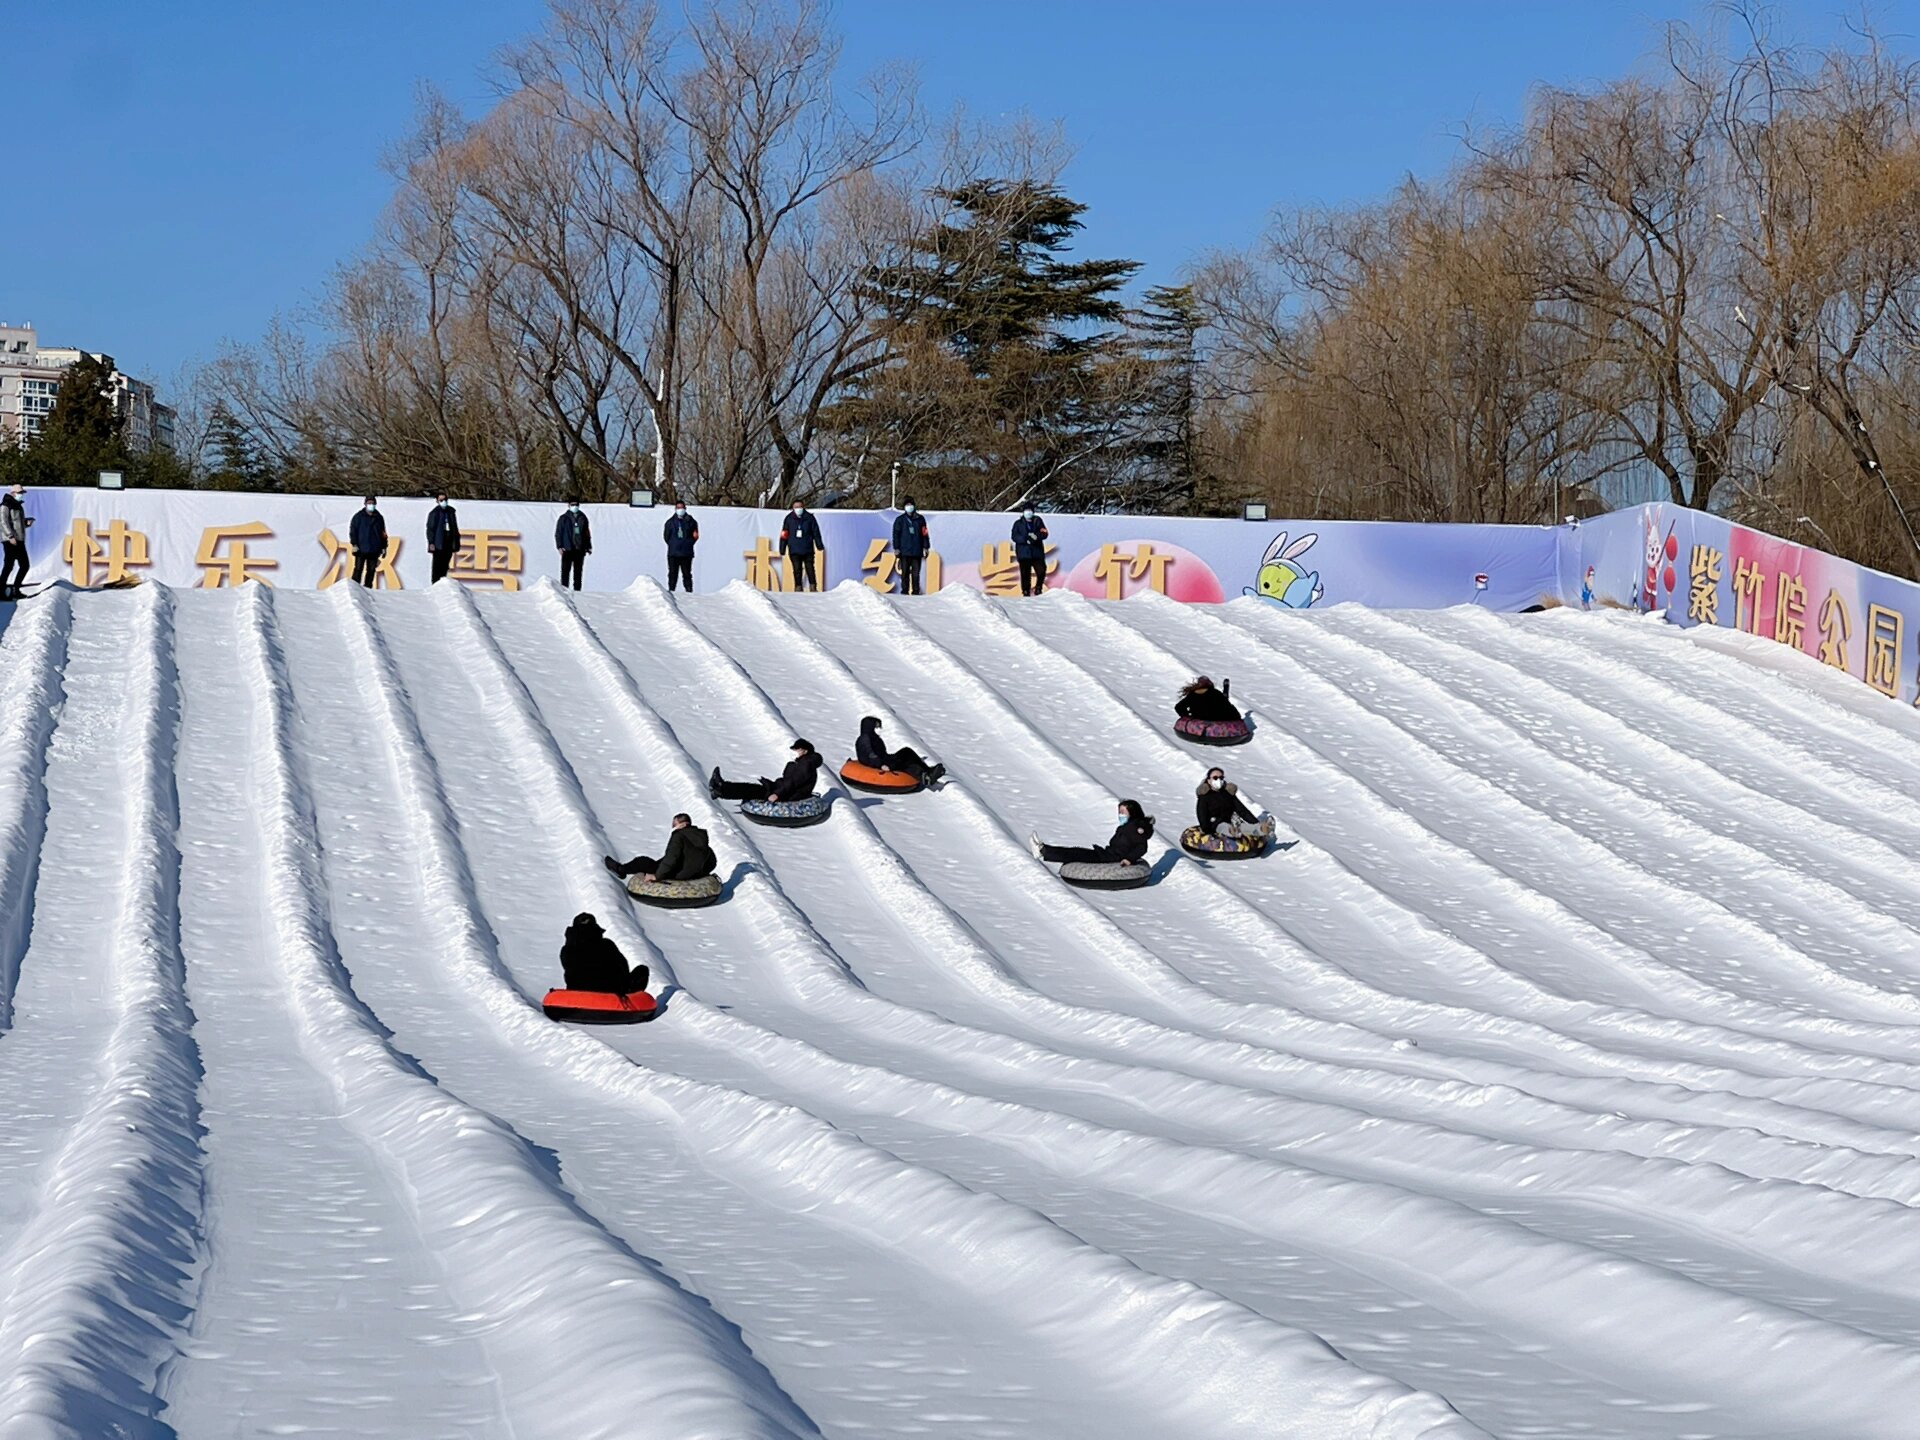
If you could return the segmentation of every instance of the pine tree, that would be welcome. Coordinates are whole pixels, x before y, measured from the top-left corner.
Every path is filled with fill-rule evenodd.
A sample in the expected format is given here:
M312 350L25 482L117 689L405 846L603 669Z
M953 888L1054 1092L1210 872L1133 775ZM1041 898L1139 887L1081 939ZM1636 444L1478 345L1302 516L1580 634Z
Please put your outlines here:
M1126 317L1117 293L1138 268L1137 261L1065 259L1086 207L1049 187L1021 181L981 180L939 193L951 216L917 239L901 263L876 269L869 284L891 326L888 358L825 417L870 483L897 459L921 500L944 505L987 506L1012 503L1031 492L1042 504L1102 483L1102 452L1115 418L1108 367L1125 356L1124 336L1111 327Z
M1142 392L1142 427L1136 450L1142 463L1141 482L1151 494L1136 497L1143 501L1157 501L1156 509L1190 504L1205 483L1195 435L1200 334L1206 323L1192 286L1157 286L1146 290L1141 307L1128 319L1134 350L1146 370Z
M251 434L224 402L216 401L207 417L206 446L211 462L206 482L211 488L223 490L254 490L271 488L271 475Z
M32 467L42 484L93 485L101 469L124 469L128 458L122 435L123 423L115 408L113 376L116 368L112 358L84 354L63 372L53 406L29 450Z

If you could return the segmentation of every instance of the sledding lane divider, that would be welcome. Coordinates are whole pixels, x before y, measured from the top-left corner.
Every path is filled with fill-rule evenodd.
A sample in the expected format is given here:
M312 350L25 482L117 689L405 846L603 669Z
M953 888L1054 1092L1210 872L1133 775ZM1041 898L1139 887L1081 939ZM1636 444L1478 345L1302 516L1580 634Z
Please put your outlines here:
M185 987L178 909L180 866L172 759L180 713L171 634L173 598L155 584L126 602L137 608L130 643L135 650L123 715L120 769L127 809L106 995L87 997L115 1014L88 1105L51 1166L37 1210L0 1262L0 1435L71 1437L172 1435L158 1416L158 1377L176 1352L198 1265L203 1184L198 1102L200 1064ZM39 627L47 645L68 625L65 592L56 592ZM43 675L30 688L51 688Z
M30 937L35 889L48 810L45 776L48 747L61 710L61 679L72 620L69 593L62 586L38 605L18 607L0 645L0 762L7 766L0 780L0 1035L11 1026L20 965Z

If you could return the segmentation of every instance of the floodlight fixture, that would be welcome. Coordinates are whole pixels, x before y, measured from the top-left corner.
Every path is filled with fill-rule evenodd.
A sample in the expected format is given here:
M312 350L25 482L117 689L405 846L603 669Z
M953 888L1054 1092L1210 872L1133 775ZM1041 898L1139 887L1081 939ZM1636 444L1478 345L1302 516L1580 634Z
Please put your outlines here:
M1268 518L1268 507L1265 502L1249 501L1243 504L1243 519L1252 522L1265 522Z

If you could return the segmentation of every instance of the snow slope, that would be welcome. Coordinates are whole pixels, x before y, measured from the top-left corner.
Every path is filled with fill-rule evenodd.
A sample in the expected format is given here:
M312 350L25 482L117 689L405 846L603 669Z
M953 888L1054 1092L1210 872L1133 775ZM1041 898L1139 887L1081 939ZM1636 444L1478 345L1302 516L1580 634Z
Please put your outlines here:
M1920 1128L1920 716L1763 642L1606 615L1182 607L1159 599L995 601L963 589L901 603L849 584L825 596L571 594L540 584L527 593L53 592L13 612L0 636L0 1436L1306 1437L1910 1437L1920 1410ZM1250 864L1203 864L1157 843L1152 886L1118 894L1064 888L1024 844L1104 838L1116 795L1139 797L1174 841L1212 758L1280 821L1285 850ZM770 831L705 798L705 774L772 771L802 733L837 767L864 713L951 767L939 794L837 797L824 826ZM631 1030L558 1027L538 1013L565 922L585 908L658 977L663 1018ZM635 907L599 857L657 851L678 808L711 830L727 897L703 912ZM1251 745L1209 755L1171 738L1170 695L1195 670L1230 676L1257 729Z

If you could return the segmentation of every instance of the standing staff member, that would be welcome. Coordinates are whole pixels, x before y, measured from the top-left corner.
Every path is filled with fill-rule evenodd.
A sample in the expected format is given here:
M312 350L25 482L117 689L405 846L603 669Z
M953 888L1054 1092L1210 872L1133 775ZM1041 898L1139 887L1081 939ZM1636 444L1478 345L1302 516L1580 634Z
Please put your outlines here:
M17 601L23 598L22 590L30 568L26 542L28 529L35 521L24 513L23 501L25 486L16 482L5 497L0 499L0 552L5 557L0 562L0 601Z
M376 497L368 494L365 498L363 510L354 516L349 529L350 545L354 553L354 581L367 588L373 588L380 560L384 557L389 541L384 519L377 507Z
M462 547L463 539L459 530L456 512L449 502L447 492L441 491L436 493L436 506L430 511L426 524L427 545L432 558L431 583L436 583L446 576L455 556Z
M903 513L896 517L892 532L893 546L899 561L901 577L901 595L924 594L921 584L921 566L930 549L929 529L925 517L919 514L914 500L910 499L905 504Z
M555 542L561 558L560 584L565 588L571 580L571 588L577 591L582 587L584 557L592 552L591 534L588 518L581 509L577 497L569 497L567 508L556 523Z
M683 579L686 592L692 593L692 564L699 535L697 523L688 513L684 503L676 503L674 512L665 523L664 536L668 559L668 590L673 591L677 577Z
M792 561L796 591L808 589L818 592L819 586L815 571L815 552L823 547L817 520L807 511L803 502L795 501L781 531L779 552Z
M1046 553L1047 527L1029 503L1013 523L1011 536L1019 568L1022 594L1027 597L1041 593L1046 589Z

